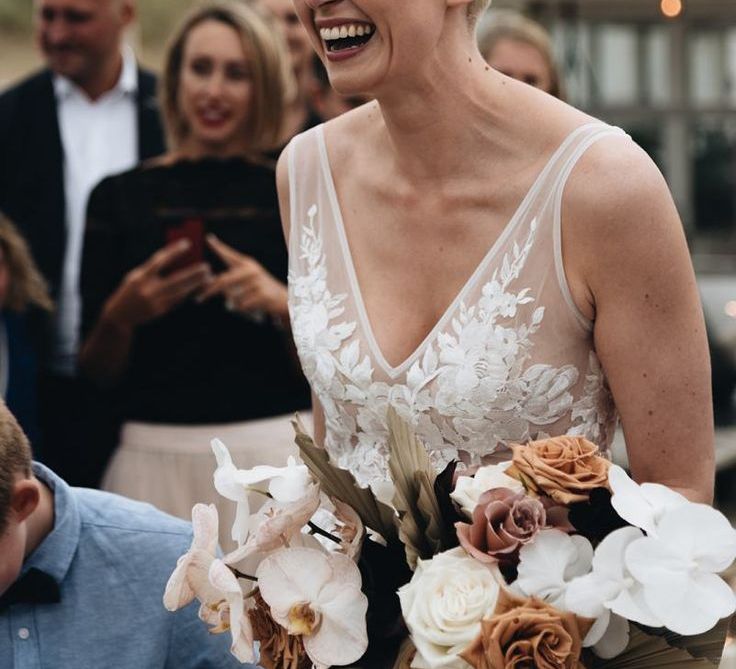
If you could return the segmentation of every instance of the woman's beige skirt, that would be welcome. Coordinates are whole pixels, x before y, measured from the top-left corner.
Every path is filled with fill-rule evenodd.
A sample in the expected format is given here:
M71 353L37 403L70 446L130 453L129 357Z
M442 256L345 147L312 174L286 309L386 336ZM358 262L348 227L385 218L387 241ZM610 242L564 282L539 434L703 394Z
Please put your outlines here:
M113 456L103 479L102 489L134 499L147 502L170 514L186 519L191 519L191 510L195 503L216 504L220 518L220 540L223 550L228 551L234 547L230 534L236 504L219 496L214 489L213 478L216 462L209 443L214 438L218 438L227 446L237 468L250 468L256 465L284 466L288 456L298 454L290 415L223 425L181 426L130 422L123 426L120 445ZM251 495L252 513L263 500L261 496ZM304 422L311 430L311 414L301 415Z

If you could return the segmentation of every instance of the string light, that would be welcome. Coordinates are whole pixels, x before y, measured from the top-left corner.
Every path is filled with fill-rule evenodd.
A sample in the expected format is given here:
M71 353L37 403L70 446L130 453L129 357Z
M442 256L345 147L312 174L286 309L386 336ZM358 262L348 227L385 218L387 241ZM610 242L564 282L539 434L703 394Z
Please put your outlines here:
M676 18L682 14L683 10L683 4L682 0L661 0L660 5L661 12L666 17L671 19Z

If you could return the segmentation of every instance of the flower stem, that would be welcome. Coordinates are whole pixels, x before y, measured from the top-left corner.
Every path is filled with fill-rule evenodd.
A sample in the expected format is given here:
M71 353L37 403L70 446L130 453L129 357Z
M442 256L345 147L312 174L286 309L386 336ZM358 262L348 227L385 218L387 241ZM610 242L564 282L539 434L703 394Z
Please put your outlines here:
M257 586L256 586L244 596L244 599L248 599L256 595L259 591L259 587Z
M258 579L255 577L244 573L232 567L230 567L230 568L233 573L237 578L241 578L252 581L253 582L257 582Z
M312 532L310 533L320 535L338 544L342 544L342 541L338 538L314 524L311 520L308 524Z

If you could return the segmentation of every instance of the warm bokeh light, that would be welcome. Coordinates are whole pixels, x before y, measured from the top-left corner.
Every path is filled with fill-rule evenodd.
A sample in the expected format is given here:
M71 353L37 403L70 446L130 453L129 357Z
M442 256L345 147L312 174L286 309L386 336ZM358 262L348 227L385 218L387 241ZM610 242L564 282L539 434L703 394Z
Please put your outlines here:
M727 302L724 308L724 311L726 315L732 318L736 318L736 299L731 301Z
M666 17L671 18L676 18L682 13L683 9L683 4L682 0L661 0L660 7L662 12Z

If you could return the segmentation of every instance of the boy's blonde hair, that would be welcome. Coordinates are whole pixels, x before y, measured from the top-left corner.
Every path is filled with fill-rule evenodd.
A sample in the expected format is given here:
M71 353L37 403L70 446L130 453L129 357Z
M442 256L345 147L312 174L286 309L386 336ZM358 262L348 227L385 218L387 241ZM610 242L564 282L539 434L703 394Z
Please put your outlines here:
M15 418L2 400L0 400L0 536L4 533L8 523L14 485L19 476L29 478L32 473L32 456L29 441Z

